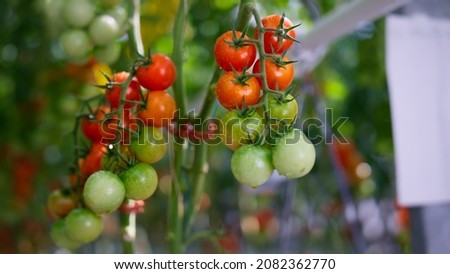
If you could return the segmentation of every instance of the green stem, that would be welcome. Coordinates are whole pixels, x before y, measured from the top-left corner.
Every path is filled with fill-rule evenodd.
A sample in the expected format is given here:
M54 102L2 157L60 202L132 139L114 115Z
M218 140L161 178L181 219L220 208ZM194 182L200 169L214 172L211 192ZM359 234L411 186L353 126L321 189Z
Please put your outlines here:
M264 50L264 34L265 30L261 22L261 17L260 15L254 6L249 8L255 19L259 34L258 39L256 46L258 52L260 63L260 74L262 75L263 91L263 105L265 116L266 121L270 121L268 109L268 95L270 90L267 83L266 68L265 64L267 55Z
M129 42L132 49L137 51L138 54L143 55L144 55L144 50L141 33L140 25L140 0L129 0L129 17L132 24L132 26L128 32L128 36L130 37Z
M122 252L125 254L134 254L135 252L134 245L136 237L136 213L131 213L121 212L120 215L120 220L122 239ZM128 200L123 203L130 205L135 202L133 202Z
M180 0L174 24L174 30L173 34L174 40L174 46L172 56L172 58L177 70L177 73L175 81L173 85L174 96L179 110L179 114L181 117L185 117L187 113L187 102L185 88L183 81L183 55L184 37L187 18L187 13L188 9L187 0Z
M199 202L204 190L205 181L208 167L207 162L207 154L208 148L207 143L203 142L195 147L195 152L193 167L193 183L192 190L188 206L184 216L184 238L188 239L191 232L192 227L194 219L198 212Z
M237 21L236 30L242 30L246 27L249 22L251 18L251 14L250 10L254 8L255 4L255 0L241 0L240 2L239 9L237 17Z
M120 220L122 235L123 253L130 254L134 253L134 244L136 236L136 213L132 212L130 213L120 212ZM129 17L132 23L132 27L129 33L129 42L132 48L136 49L139 54L144 54L142 38L140 32L140 0L129 0ZM131 82L134 76L134 69L132 69L129 76L126 80L121 86L120 100L118 110L118 129L123 118L123 112L125 101L127 88ZM131 203L133 202L128 200L123 203Z
M183 168L183 158L179 156L184 154L184 150L183 145L177 142L173 142L171 150L171 163L172 185L169 200L168 227L168 233L169 249L171 253L183 253L182 233L180 207L183 202L181 193L182 177L181 172Z
M183 202L181 190L184 180L183 175L184 171L183 164L185 151L183 146L184 140L174 135L175 139L171 148L171 162L172 186L169 201L168 228L168 234L169 248L171 253L183 253L182 229L183 230L181 221L180 206ZM186 24L188 6L186 0L180 0L176 16L175 18L173 35L174 39L174 46L172 55L172 59L177 69L177 73L175 81L173 85L174 97L178 110L178 118L187 116L187 104L186 93L183 78L183 56L184 36Z
M208 148L207 143L203 142L195 147L193 169L193 183L191 195L183 220L184 228L184 238L188 239L191 232L195 217L197 215L198 211L199 202L203 193L206 177L208 167L207 162ZM213 105L215 101L215 84L221 73L221 71L217 66L214 72L210 83L208 87L208 92L205 98L200 114L200 118L202 122L208 119ZM254 0L240 0L237 30L242 30L249 22L251 15L250 11L254 5ZM207 130L207 123L202 123L206 127L201 130Z

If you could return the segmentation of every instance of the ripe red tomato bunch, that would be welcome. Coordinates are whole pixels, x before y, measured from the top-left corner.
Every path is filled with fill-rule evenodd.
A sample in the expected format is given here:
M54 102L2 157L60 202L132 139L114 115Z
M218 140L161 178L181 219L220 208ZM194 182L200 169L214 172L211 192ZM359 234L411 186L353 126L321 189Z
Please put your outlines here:
M255 29L253 39L242 32L236 31L228 31L217 38L214 49L215 58L218 65L224 72L220 77L216 86L216 96L219 102L227 111L221 118L219 128L223 143L234 151L231 161L231 170L237 180L242 183L255 188L268 181L275 169L281 175L291 179L301 177L309 173L315 163L315 150L310 141L302 131L293 127L298 115L298 105L295 99L290 93L292 89L291 85L294 77L293 61L286 57L286 53L295 41L295 27L289 19L283 15L275 14L262 18Z
M99 62L110 65L115 63L120 56L121 46L117 39L121 37L125 34L129 27L127 11L121 4L122 0L103 0L99 1L83 0L65 0L59 5L53 4L52 10L47 11L47 16L51 18L56 12L58 16L58 22L52 22L59 25L63 22L63 27L59 36L59 42L64 52L68 59L76 63L85 64L89 59L94 58Z
M170 58L165 55L154 53L137 61L131 72L124 71L115 73L110 76L105 75L107 82L104 93L87 100L82 109L88 113L80 115L74 132L76 139L75 154L78 158L72 174L71 188L54 190L50 195L48 202L48 212L57 220L53 225L51 231L52 238L57 245L64 248L73 249L95 240L103 231L102 215L111 213L117 210L138 213L143 211L145 201L154 194L158 185L158 174L152 165L165 157L167 149L167 141L164 135L163 127L167 127L175 115L176 105L174 99L167 91L175 80L176 70ZM81 142L88 143L87 149L80 149Z

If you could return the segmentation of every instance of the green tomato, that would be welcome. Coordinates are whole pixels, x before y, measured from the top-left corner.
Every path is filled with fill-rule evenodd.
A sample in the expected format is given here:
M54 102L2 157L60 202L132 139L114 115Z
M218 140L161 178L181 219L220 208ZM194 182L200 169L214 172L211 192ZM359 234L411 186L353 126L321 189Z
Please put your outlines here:
M91 1L87 0L67 0L63 8L63 16L65 20L70 26L78 28L82 28L86 26L91 22L95 15L95 5Z
M85 31L77 29L68 30L63 33L60 38L60 42L66 55L71 59L76 59L81 60L86 58L89 52L92 48L92 44L89 37Z
M119 25L120 26L124 25L128 18L128 16L127 12L125 8L120 6L118 6L114 8L106 11L105 14L108 15L109 15L116 19L116 20Z
M117 62L120 56L121 51L121 47L119 43L117 43L113 42L103 47L96 47L94 50L94 55L97 61L104 63L108 65L112 65Z
M295 129L279 139L273 149L273 163L275 168L279 174L291 179L303 177L310 172L314 165L316 155L314 146L301 130Z
M155 170L151 165L144 163L139 163L121 173L120 177L123 182L125 186L126 192L126 197L130 199L137 200L144 200L150 197L156 191L158 183L158 178L157 174Z
M231 169L233 174L238 181L253 188L257 187L269 180L273 173L274 169L272 162L272 154L270 148L253 145L249 145L240 148L233 153L231 160Z
M83 194L84 201L87 207L93 211L98 214L108 213L113 211L117 209L122 203L125 197L125 188L123 183L117 175L109 171L101 170L91 175L87 180L84 187Z
M139 161L150 164L160 161L165 155L167 150L167 140L165 140L162 132L160 128L151 127L145 126L147 127L143 127L139 134L138 138L133 140L130 146L131 150Z
M295 122L298 114L298 106L297 102L292 95L288 94L285 99L281 101L277 101L277 99L272 95L268 95L268 109L269 113L270 121L272 128L278 128L283 125L289 125Z
M65 225L67 234L72 240L84 243L92 242L99 237L103 230L104 225L102 220L100 217L90 210L82 208L79 208L72 211L65 219Z
M53 242L58 246L66 249L73 250L78 248L83 244L73 239L72 239L68 236L64 219L61 219L52 224L50 231L50 236Z
M109 15L100 15L95 18L89 27L89 33L91 37L95 44L101 46L105 46L112 42L119 37L120 32L120 28L115 18Z
M244 145L248 144L256 140L259 135L263 133L264 128L264 124L260 115L256 112L248 116L241 117L237 111L231 110L224 114L221 119L219 125L219 130L223 143L233 151Z

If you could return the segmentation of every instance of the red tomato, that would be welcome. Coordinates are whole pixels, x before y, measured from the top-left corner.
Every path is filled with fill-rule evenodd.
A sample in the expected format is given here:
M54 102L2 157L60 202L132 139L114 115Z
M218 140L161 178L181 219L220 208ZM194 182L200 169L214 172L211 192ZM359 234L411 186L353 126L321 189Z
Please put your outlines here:
M96 143L101 141L102 137L101 130L101 123L105 118L106 114L110 112L110 108L106 106L101 106L92 113L94 114L88 117L84 118L83 119L81 125L82 131L85 137L92 141Z
M283 15L275 14L264 17L261 21L264 28L272 30L265 31L263 39L264 45L264 49L266 53L275 53L279 54L284 52L293 45L293 40L290 39L295 39L296 34L295 29L287 30L293 26L292 22L286 17L283 18ZM258 29L256 27L255 32L255 39L258 39L259 33ZM279 28L282 20L283 20L282 27L283 28Z
M81 163L80 170L81 175L86 178L90 176L92 174L101 169L101 161L102 157L106 154L107 151L105 146L99 143L93 143L90 151Z
M165 91L153 91L148 93L146 98L147 102L145 108L142 108L138 113L138 118L146 125L156 127L168 126L171 121L175 116L176 108L176 104L174 98L170 94Z
M260 85L255 77L250 77L244 80L237 79L233 72L227 72L220 77L217 83L216 88L216 95L221 105L227 109L231 109L242 108L245 102L245 106L251 106L257 104L260 100ZM243 74L239 73L237 74L240 76Z
M292 63L285 64L279 65L273 59L269 58L265 60L265 69L268 88L274 90L282 91L286 89L291 83L294 77L294 67ZM253 73L257 74L261 72L260 60L258 59L255 63L253 69ZM287 57L283 57L282 61L285 63L291 61ZM257 78L261 86L263 86L261 77Z
M112 108L118 108L120 103L121 86L120 84L124 83L129 76L128 72L122 71L124 72L119 72L114 74L111 78L111 88L106 89L106 98ZM140 86L136 79L132 79L126 90L125 99L129 101L141 101ZM127 102L124 104L124 108L132 108L135 104Z
M248 36L243 36L242 32L236 31L235 32L237 39L233 39L233 31L228 31L218 37L215 43L214 50L215 58L217 63L220 68L226 71L232 71L233 69L237 71L242 71L252 66L256 58L256 50L254 45L247 42L243 42L239 39L248 39Z
M148 64L144 64L137 67L136 72L136 77L140 84L145 88L151 91L165 90L171 86L175 80L176 76L176 69L174 64L171 59L167 55L156 53L151 55L150 61Z

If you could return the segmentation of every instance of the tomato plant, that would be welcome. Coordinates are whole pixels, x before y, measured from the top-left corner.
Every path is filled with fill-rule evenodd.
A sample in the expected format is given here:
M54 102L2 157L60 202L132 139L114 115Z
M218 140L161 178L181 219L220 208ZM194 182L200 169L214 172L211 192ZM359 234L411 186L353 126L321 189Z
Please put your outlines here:
M256 78L240 72L227 72L220 77L217 83L216 88L216 94L217 98L221 105L227 109L234 109L241 108L245 105L246 106L251 106L257 104L260 100L261 97L260 86Z
M233 69L236 71L242 71L251 67L255 61L256 57L256 49L254 45L245 40L249 38L239 31L228 31L218 37L215 43L214 50L215 59L217 63L220 68L226 71L232 71Z
M217 129L223 143L233 151L231 158L231 172L238 182L256 188L268 181L276 168L280 174L290 178L297 176L298 158L302 159L301 164L306 165L301 175L307 174L310 162L299 156L307 146L300 144L285 149L280 142L283 132L294 126L298 111L298 105L287 89L293 80L294 70L292 63L285 55L295 37L292 23L284 16L269 16L261 20L255 7L241 2L242 12L248 16L238 15L248 21L239 23L235 30L227 30L214 40L215 44L211 51L217 65L200 103L198 111L189 111L188 96L191 89L184 80L187 71L182 69L186 61L184 46L187 7L185 1L181 1L174 25L173 54L154 52L143 55L144 49L139 28L132 29L121 39L128 27L140 22L139 1L134 1L131 8L114 0L96 1L94 17L76 34L87 44L79 54L73 45L65 45L67 55L113 65L118 58L122 61L115 69L127 62L130 66L128 70L118 69L118 73L102 72L105 92L83 100L78 120L73 131L74 141L74 163L71 172L75 179L71 183L72 189L78 196L78 208L72 208L62 215L67 237L79 244L95 240L104 228L99 214L105 215L118 211L120 218L123 248L126 253L133 252L134 235L126 234L136 229L134 215L144 210L145 200L160 195L154 195L159 185L162 193L169 196L168 206L170 251L179 252L188 247L196 220L195 216L209 209L212 201L210 194L205 192L206 175L208 171L208 147ZM246 26L251 15L255 18L257 26L255 38L246 36ZM156 168L168 163L162 161L169 150L169 167L159 175ZM282 131L268 123L273 119L287 125ZM276 144L269 144L271 132L276 132ZM129 43L122 53L119 41ZM218 101L223 108L216 109L214 104ZM64 235L63 230L58 223L59 235ZM91 147L86 155L86 140ZM71 246L62 240L55 240L66 246ZM80 129L85 138L78 137ZM120 59L125 52L127 60ZM293 155L285 155L288 149ZM216 112L220 118L215 120ZM248 71L253 67L253 74ZM161 47L157 42L155 48Z
M138 65L136 69L136 76L139 82L142 86L150 91L159 91L168 89L172 85L175 80L176 76L176 69L174 64L171 59L167 56L163 54L158 53L154 53L149 57L141 62L143 64Z

